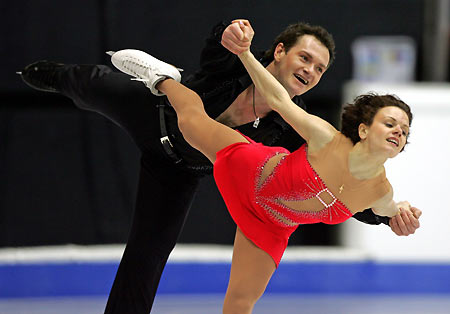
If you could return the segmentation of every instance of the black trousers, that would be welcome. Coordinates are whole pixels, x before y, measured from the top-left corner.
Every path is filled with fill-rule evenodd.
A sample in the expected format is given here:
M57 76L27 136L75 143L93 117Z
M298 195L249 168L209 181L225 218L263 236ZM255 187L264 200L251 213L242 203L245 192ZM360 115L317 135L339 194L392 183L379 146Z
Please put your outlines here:
M180 234L197 188L199 179L190 173L175 165L165 154L160 142L159 112L156 106L160 101L159 97L153 95L141 82L131 81L129 76L112 71L107 66L87 65L68 65L58 76L62 94L72 99L78 108L99 113L113 121L128 133L141 151L141 164L134 216L130 233L106 306L105 313L112 314L146 314L150 312L161 276L169 255L173 249Z

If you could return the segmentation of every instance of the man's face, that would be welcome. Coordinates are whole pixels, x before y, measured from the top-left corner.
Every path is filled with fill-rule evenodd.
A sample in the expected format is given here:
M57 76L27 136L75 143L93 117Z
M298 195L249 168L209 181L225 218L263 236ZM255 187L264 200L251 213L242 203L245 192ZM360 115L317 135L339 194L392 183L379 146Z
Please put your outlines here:
M274 57L274 75L287 90L291 97L305 93L316 85L326 70L330 57L328 49L318 40L313 35L304 35L297 40L297 43L286 52L284 45L280 43L275 50Z

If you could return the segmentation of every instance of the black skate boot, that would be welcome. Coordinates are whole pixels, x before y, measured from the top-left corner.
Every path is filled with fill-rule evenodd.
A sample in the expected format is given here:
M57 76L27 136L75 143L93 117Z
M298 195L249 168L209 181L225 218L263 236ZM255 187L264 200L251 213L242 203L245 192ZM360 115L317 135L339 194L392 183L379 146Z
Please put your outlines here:
M38 61L28 65L20 72L17 73L21 75L22 80L28 85L33 88L37 90L56 93L60 90L59 86L58 75L58 71L63 68L64 64L48 61L42 60L44 61Z

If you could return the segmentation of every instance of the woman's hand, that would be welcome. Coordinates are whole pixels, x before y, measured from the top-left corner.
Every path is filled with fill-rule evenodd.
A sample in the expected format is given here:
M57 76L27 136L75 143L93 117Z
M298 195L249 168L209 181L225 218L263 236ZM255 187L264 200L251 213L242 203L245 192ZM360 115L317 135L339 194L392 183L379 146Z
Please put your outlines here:
M389 220L389 225L394 233L399 236L407 236L415 233L415 232L420 226L419 219L423 212L418 208L409 206L409 209L404 209L404 207L400 206L400 212Z
M246 51L250 49L251 44L254 34L254 32L248 20L238 19L237 20L233 20L231 24L225 29L223 33L221 42L224 47L234 54L239 55Z

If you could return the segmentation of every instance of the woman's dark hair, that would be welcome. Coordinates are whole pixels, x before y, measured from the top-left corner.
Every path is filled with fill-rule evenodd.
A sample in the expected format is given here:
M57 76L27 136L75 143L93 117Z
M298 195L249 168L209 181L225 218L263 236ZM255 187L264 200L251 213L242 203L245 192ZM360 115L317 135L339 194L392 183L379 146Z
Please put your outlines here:
M279 43L283 43L285 48L286 52L297 43L297 40L304 35L312 35L318 40L328 49L330 57L328 62L327 68L331 65L335 58L335 44L332 35L326 30L323 27L309 24L307 23L300 22L293 24L289 25L286 29L277 36L274 41L271 48L265 52L264 59L269 62L273 61L276 47Z
M371 125L376 114L381 108L392 106L400 108L407 114L409 121L409 125L410 127L413 117L410 107L396 96L394 95L378 95L374 93L368 93L370 94L361 95L355 98L354 102L345 106L342 115L342 122L341 133L348 137L355 144L360 141L360 138L358 130L360 124L362 123L369 126ZM407 137L408 139L409 133Z

